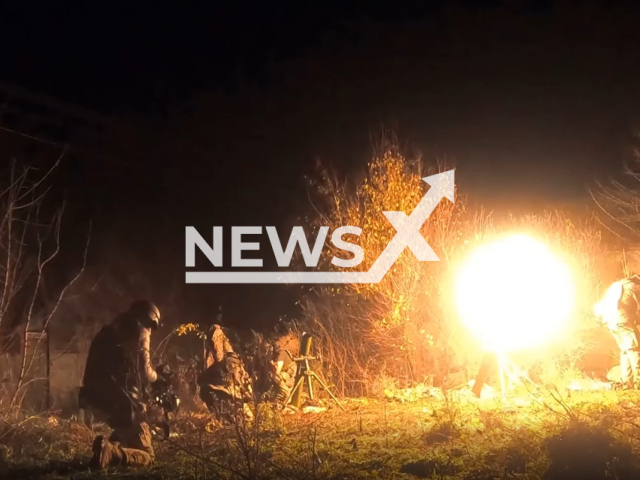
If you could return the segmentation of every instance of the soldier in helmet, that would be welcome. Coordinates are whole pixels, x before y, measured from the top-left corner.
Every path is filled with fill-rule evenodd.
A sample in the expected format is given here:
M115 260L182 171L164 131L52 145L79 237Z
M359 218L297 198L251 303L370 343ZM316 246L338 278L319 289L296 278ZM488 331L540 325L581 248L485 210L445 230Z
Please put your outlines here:
M114 430L109 440L100 435L94 440L91 467L102 469L114 465L144 466L153 462L154 458L150 427L145 418L144 396L148 386L158 380L159 374L151 363L150 346L151 333L158 328L160 320L160 312L154 304L145 300L132 302L129 310L120 315L111 323L102 328L91 343L80 393L80 403L83 408L90 408L95 415L103 420Z
M595 305L594 312L600 323L607 326L615 339L620 351L620 380L624 387L638 388L640 384L640 347L640 334L638 330L638 325L640 321L640 277L635 275L630 278L617 281L611 285L600 302Z

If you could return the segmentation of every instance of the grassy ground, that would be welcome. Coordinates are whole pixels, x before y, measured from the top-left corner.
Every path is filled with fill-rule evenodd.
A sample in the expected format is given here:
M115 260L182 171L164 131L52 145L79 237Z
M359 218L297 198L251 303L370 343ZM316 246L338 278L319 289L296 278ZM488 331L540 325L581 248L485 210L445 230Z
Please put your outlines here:
M346 413L326 402L327 411L318 413L277 414L266 405L261 408L253 425L211 429L208 416L201 412L182 413L176 437L156 442L158 462L152 468L141 470L113 469L101 475L82 466L88 462L93 434L77 421L40 416L4 422L0 431L0 475L4 478L117 478L313 478L323 479L360 478L567 479L640 478L640 392L575 392L570 395L542 390L507 399L477 399L467 391L449 392L446 396L436 389L412 395L402 395L384 400L356 399L342 400Z

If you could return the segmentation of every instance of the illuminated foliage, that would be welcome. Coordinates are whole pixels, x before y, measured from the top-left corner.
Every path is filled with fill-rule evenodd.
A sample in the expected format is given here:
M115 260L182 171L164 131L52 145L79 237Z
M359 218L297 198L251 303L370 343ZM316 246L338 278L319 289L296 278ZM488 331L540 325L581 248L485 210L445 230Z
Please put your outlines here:
M199 324L189 323L185 323L187 324L182 324L178 326L175 330L177 336L184 336L190 334L195 334L198 338L202 339L206 339L207 337L206 333L200 329Z
M530 234L544 242L564 259L578 280L576 288L578 302L561 353L574 362L584 341L578 331L594 329L595 325L587 315L596 299L603 279L613 279L622 273L606 261L599 231L588 218L584 223L570 220L567 214L559 212L513 217L498 223L481 209L474 211L467 209L465 199L456 192L455 204L443 199L421 228L421 233L440 259L440 262L419 262L407 248L379 284L320 286L312 288L302 303L307 320L314 325L327 374L341 393L367 395L376 389L374 384L382 377L393 378L398 384L428 381L440 384L455 386L475 376L481 352L479 343L461 323L454 299L454 275L471 252L488 241L515 232ZM326 224L332 229L351 224L362 229L361 236L345 235L344 239L361 246L365 253L365 260L352 270L367 271L397 232L381 212L388 211L403 211L409 216L429 188L422 178L448 169L442 166L425 170L420 160L409 160L389 149L368 163L365 176L354 186L341 182L324 170L316 183L312 200L316 213L312 223L315 229ZM331 262L332 257L351 258L343 251L334 248L325 250L322 268L326 270L337 269Z
M351 377L374 375L384 370L397 378L419 381L430 375L441 375L452 368L450 363L455 361L456 353L449 350L459 342L450 339L459 333L450 328L446 321L452 302L444 293L449 290L445 284L450 258L469 246L468 223L477 219L467 216L463 198L457 198L455 205L444 198L420 230L439 258L441 262L419 262L407 248L380 283L333 286L317 289L315 295L308 297L305 306L308 317L315 321L325 336L325 356L336 356L327 363L349 366ZM388 151L368 164L365 178L354 188L341 184L326 172L322 172L322 181L316 186L322 200L315 226L328 225L333 229L347 224L362 228L361 236L345 235L344 239L361 246L365 253L365 260L352 270L367 271L397 232L384 215L383 211L402 211L409 215L430 187L421 179L445 168L423 171L423 165L419 160L411 161L392 151ZM329 264L334 255L345 258L345 253L335 248L325 251L324 268L336 268ZM481 231L474 227L473 231L480 240ZM344 381L340 387L349 388Z

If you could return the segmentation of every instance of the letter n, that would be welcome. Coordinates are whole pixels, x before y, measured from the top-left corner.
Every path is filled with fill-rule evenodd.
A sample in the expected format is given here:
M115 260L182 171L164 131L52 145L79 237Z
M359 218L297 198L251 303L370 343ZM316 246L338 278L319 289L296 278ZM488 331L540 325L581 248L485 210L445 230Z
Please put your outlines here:
M185 245L186 251L186 267L195 267L195 247L197 246L205 255L214 267L220 267L223 265L222 254L222 227L218 226L213 227L213 246L209 245L198 232L194 227L186 227Z

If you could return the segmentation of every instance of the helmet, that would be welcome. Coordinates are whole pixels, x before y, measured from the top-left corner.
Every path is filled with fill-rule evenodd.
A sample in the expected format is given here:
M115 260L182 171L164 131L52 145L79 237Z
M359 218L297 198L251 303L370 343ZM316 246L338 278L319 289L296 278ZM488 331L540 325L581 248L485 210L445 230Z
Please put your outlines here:
M138 321L145 327L156 330L160 324L160 312L157 306L152 302L145 300L139 300L132 303L129 309L129 314Z

